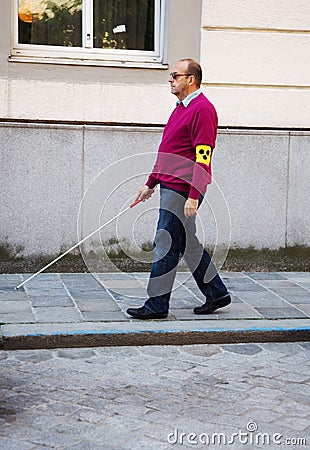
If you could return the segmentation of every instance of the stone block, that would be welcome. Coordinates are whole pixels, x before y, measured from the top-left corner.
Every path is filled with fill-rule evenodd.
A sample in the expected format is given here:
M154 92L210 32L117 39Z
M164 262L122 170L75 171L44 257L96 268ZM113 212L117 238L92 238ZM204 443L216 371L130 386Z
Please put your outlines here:
M310 133L305 132L296 134L292 133L290 140L289 171L288 200L287 223L287 242L289 246L300 245L310 246L310 223L309 219L310 213L309 190L310 184L309 178L310 156L309 147L310 149Z
M253 246L259 248L269 248L274 249L285 246L286 226L286 189L288 145L288 135L284 133L266 133L250 131L244 131L243 133L227 132L220 132L217 147L214 153L213 162L213 178L223 193L231 219L231 247L242 247ZM212 202L213 188L213 183L208 190L208 201ZM228 244L221 241L218 235L219 244Z
M1 163L6 169L0 179L0 187L2 194L0 201L1 223L0 242L6 242L14 246L21 246L23 256L43 254L53 254L61 251L62 247L76 242L76 221L81 195L81 158L82 136L81 131L68 127L14 125L0 127L0 139L1 143L0 152Z

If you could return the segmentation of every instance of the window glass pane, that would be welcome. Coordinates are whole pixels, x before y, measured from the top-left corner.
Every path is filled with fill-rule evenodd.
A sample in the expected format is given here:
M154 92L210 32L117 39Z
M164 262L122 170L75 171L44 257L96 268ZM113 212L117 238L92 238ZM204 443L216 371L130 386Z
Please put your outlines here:
M143 50L154 51L154 0L94 0L94 47L98 48L138 50Z
M82 0L19 0L18 19L18 31L19 43L26 44L35 44L61 46L76 47L82 47Z

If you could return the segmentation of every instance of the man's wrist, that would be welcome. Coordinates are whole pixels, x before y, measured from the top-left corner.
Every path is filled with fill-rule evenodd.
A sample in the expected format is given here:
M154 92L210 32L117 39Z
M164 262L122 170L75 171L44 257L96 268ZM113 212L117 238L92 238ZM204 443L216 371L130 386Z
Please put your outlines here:
M192 204L195 205L197 204L198 206L198 199L193 198L189 197L188 198L187 200Z

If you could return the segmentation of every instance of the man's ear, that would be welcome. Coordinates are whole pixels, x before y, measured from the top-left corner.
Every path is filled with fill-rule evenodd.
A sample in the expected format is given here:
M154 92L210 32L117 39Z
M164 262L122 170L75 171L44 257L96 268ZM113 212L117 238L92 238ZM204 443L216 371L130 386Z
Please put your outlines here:
M196 81L194 76L192 75L190 75L188 79L189 80L188 84L192 86L193 85L195 85Z

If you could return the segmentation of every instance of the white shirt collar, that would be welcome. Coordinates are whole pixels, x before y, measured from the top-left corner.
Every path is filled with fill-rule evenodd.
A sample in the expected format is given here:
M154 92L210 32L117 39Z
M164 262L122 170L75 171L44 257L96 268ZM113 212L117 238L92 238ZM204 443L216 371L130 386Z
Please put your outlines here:
M200 88L190 94L184 99L182 100L178 100L177 105L181 104L181 103L185 106L183 107L188 107L188 106L192 100L202 93L201 89Z

